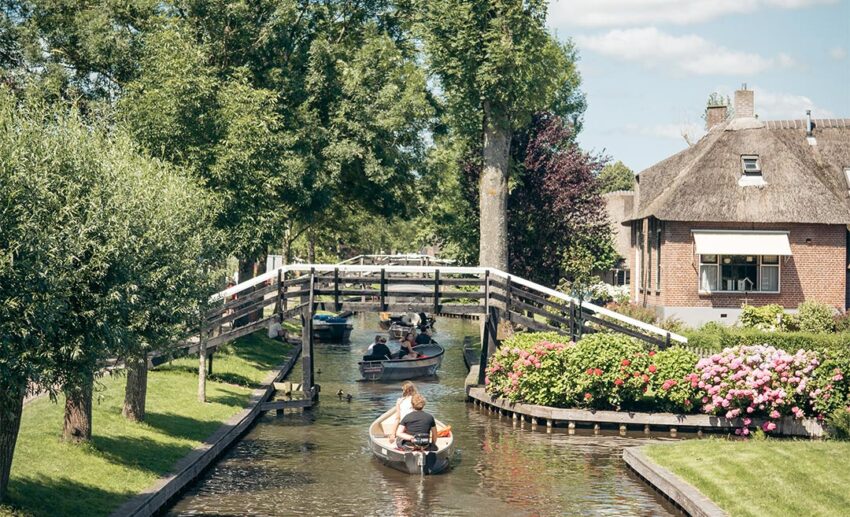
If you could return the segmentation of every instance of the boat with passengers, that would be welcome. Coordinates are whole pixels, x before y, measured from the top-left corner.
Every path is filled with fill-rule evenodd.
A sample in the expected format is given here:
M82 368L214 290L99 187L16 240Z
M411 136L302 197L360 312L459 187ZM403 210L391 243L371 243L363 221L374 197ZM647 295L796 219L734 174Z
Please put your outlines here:
M435 375L441 365L445 349L436 342L416 346L412 348L419 355L415 358L399 358L397 349L393 351L390 359L376 360L366 356L358 364L361 375L364 380L375 381L398 381L431 376ZM390 343L394 348L398 343Z
M395 425L395 409L394 407L377 418L369 427L369 442L373 455L386 465L394 469L411 474L437 474L444 471L449 467L454 448L454 442L452 430L440 421L436 420L438 435L436 442L430 450L414 446L410 449L398 447L396 443L390 441L389 435Z

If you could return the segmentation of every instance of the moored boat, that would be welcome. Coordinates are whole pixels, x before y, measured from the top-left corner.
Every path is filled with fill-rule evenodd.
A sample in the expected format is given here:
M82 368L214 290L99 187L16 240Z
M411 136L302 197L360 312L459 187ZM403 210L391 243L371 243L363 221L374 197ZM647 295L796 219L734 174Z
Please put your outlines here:
M428 327L434 328L436 320L433 316L430 316L425 313L399 313L381 312L379 316L379 325L381 329L388 330L395 325L410 330L417 327L421 328Z
M414 350L424 356L414 359L393 359L378 361L362 361L358 363L361 375L364 380L397 381L435 375L442 362L445 349L437 343L415 346Z
M437 474L446 470L450 465L450 460L454 450L454 444L453 435L450 430L445 437L438 437L435 451L411 451L400 449L389 440L388 436L395 424L395 407L378 417L369 427L369 443L374 456L387 466L409 474ZM446 427L443 423L436 420L438 431Z
M313 317L313 338L318 341L329 342L344 342L349 341L353 326L347 318L343 317L328 315L317 315Z

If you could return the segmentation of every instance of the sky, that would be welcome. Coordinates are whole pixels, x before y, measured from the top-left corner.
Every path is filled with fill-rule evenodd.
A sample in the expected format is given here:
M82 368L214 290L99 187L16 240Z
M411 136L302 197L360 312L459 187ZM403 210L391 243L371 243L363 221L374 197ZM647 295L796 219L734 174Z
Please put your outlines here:
M572 39L581 53L579 66L588 103L583 131L578 138L583 148L622 161L636 173L687 147L684 133L694 142L704 135L703 113L709 93L717 92L734 98L734 91L745 84L754 91L756 112L761 120L805 118L806 109L811 109L814 118L850 118L850 0L551 0L548 23L560 40Z

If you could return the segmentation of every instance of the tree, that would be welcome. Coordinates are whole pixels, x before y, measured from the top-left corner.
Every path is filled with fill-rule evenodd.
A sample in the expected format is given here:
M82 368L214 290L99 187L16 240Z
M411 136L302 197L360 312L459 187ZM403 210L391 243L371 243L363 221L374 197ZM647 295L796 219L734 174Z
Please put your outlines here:
M480 134L481 170L479 181L480 243L480 264L503 269L508 268L508 232L507 209L512 131L527 126L532 114L540 110L554 108L561 112L580 113L584 101L577 89L579 81L574 65L575 53L571 43L559 44L545 29L546 1L519 2L508 0L436 0L425 3L422 26L431 68L440 81L450 119L461 135L472 138Z
M630 191L634 189L635 177L634 172L626 166L620 161L608 164L604 166L599 174L598 178L600 185L600 193L605 193L617 191Z
M517 274L549 286L557 285L561 277L565 276L572 281L583 281L590 271L604 269L613 264L615 254L610 226L600 194L600 186L596 176L602 165L601 160L581 151L574 139L574 134L569 125L561 118L547 113L536 116L530 130L522 138L518 138L516 159L522 163L522 174L511 194L510 207L511 270Z
M125 323L127 334L123 347L127 374L123 415L131 421L144 421L145 412L148 353L155 351L166 351L196 327L210 293L215 292L213 281L220 243L213 228L218 208L200 185L186 174L155 160L139 158L124 173L123 189L115 194L121 197L123 209L134 216L133 234L122 257L121 267L126 268L126 276L132 279L127 298L129 306L125 313L128 319Z
M706 103L706 107L726 106L727 109L726 114L726 121L734 117L734 107L730 98L728 95L724 96L718 92L712 92L708 97ZM706 122L707 113L703 111L701 118Z

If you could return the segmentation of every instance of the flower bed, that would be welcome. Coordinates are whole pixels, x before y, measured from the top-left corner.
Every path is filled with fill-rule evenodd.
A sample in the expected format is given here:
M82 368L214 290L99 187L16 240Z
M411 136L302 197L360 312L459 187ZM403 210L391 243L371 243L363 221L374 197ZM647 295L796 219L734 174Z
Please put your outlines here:
M766 432L774 431L780 418L786 416L797 418L814 416L820 420L837 409L847 407L850 387L844 373L850 371L850 359L846 353L801 350L793 354L771 346L759 345L731 347L702 360L686 349L674 347L661 351L649 350L632 338L601 333L589 335L577 343L565 342L560 335L549 333L525 333L508 339L490 360L486 377L486 389L491 396L505 398L511 401L547 406L618 410L715 414L731 419L742 418L737 434L749 435L754 417L764 421L760 427Z

